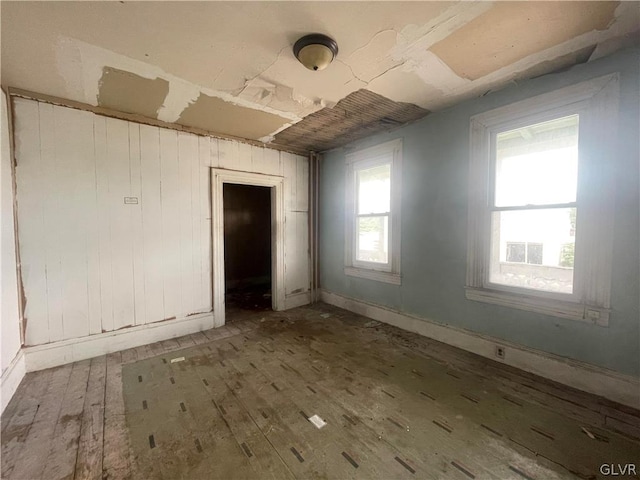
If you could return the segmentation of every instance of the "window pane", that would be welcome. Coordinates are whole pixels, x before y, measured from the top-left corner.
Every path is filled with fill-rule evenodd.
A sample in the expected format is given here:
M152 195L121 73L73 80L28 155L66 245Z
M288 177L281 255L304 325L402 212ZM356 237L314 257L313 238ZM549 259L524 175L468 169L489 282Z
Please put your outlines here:
M357 214L385 213L390 212L390 194L391 164L385 164L369 168L356 170L356 177L358 197Z
M573 202L576 200L578 163L578 115L573 115L497 134L496 141L495 206L542 205Z
M543 244L537 243L527 243L527 257L526 262L529 264L542 265L543 253Z
M526 258L525 249L525 243L519 243L507 242L507 249L506 260L507 262L524 263Z
M491 283L559 293L573 293L573 261L576 226L576 208L567 209L548 209L493 212L491 230L491 251L489 278Z
M357 230L356 235L357 240L356 257L358 261L372 262L386 264L388 263L388 241L389 237L388 222L388 216L371 217L357 218L357 222L356 226Z
M574 268L574 261L575 243L566 243L561 248L559 265L563 267L569 267Z

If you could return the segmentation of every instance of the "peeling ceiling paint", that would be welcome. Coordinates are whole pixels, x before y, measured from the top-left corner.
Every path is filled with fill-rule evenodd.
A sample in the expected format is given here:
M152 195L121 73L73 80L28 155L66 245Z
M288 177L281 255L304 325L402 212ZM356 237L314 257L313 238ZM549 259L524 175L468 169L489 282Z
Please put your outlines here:
M429 49L462 78L476 80L505 66L591 31L603 31L613 20L614 11L620 2L600 1L585 3L579 2L531 2L504 2L495 4L491 9L466 24L447 37Z
M196 101L192 103L184 109L176 123L182 125L201 128L209 131L251 139L258 139L282 128L287 122L286 118L270 113L236 105L225 101L219 98L201 94Z
M571 53L554 59L543 62L532 67L528 70L522 73L523 78L535 78L544 75L550 71L557 72L579 64L586 63L591 57L596 49L596 45L592 45Z
M394 101L408 103L433 111L501 87L514 80L536 76L594 58L638 42L640 11L638 2L420 2L331 2L331 15L326 15L326 2L47 2L0 2L2 85L155 117L166 122L189 122L202 129L225 128L220 132L268 142L290 126L323 109L329 109L354 92L365 89ZM292 45L301 35L315 32L324 33L337 40L340 50L335 62L323 72L312 72L302 67L293 56ZM243 121L221 121L224 115Z
M150 118L157 118L157 113L166 98L169 88L169 83L165 80L160 78L152 79L147 79L131 73L109 67L104 67L102 76L99 85L98 105L122 112L140 114Z

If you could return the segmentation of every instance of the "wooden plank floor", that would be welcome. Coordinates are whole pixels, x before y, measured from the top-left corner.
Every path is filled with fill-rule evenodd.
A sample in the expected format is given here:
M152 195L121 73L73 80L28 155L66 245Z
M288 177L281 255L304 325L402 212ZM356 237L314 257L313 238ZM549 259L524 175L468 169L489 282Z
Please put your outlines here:
M600 478L599 465L640 463L640 412L363 317L323 304L282 312L241 312L227 326L27 375L2 416L2 479L234 478L400 478L510 478L519 479ZM328 424L319 430L307 418L317 413Z

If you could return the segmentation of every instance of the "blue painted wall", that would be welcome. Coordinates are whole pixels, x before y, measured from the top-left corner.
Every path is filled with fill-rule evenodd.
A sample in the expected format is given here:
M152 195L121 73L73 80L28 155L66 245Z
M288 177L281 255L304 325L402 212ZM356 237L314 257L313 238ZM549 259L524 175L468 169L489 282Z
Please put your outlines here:
M391 132L370 137L325 154L321 164L320 185L320 265L321 287L326 290L416 315L439 323L451 325L640 377L640 200L639 196L640 158L640 48L632 48L564 72L539 77L431 115L418 122ZM619 150L609 158L617 167L617 186L612 293L612 311L609 328L466 300L464 290L466 271L467 216L467 189L469 146L469 122L472 115L612 72L619 72L621 92ZM396 138L403 138L402 243L402 286L397 286L344 275L344 221L345 153Z

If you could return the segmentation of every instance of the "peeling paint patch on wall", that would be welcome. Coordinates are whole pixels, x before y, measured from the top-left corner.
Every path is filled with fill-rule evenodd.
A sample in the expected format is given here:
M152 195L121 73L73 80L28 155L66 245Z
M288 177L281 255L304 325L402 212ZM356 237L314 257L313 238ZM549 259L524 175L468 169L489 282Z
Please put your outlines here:
M606 29L614 19L614 13L620 2L596 1L589 2L499 2L484 14L471 21L431 47L430 50L439 57L454 71L463 78L475 80L533 54L562 43L585 33ZM503 39L514 39L506 49Z
M188 106L182 113L177 122L182 125L201 128L213 132L243 137L249 139L257 140L270 134L290 122L285 118L274 114L232 104L219 98L201 94L196 101Z
M169 90L169 82L163 78L150 79L144 78L130 72L125 71L110 67L104 67L102 76L99 84L98 105L122 112L140 114L152 118L157 118L157 112L161 108Z

